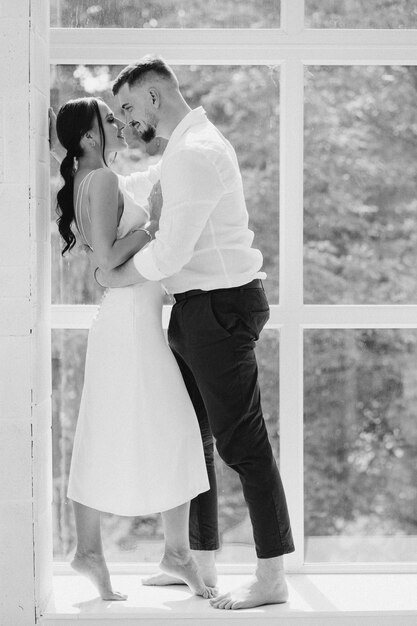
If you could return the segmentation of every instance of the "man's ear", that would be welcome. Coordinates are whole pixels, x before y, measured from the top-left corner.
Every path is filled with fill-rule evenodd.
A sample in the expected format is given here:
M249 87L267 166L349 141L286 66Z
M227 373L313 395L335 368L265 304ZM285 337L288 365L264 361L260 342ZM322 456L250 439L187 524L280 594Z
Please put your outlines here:
M149 96L151 105L155 108L159 108L160 104L160 95L158 90L154 87L150 87L148 91Z

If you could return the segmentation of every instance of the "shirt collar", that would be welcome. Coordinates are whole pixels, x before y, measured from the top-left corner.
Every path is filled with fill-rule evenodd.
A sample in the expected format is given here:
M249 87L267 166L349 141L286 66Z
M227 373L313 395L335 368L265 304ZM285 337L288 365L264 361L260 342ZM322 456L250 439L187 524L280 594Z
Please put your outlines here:
M202 121L206 119L206 113L203 107L200 106L195 109L191 110L178 124L173 131L166 147L165 153L171 150L179 140L182 135L193 126L197 125Z

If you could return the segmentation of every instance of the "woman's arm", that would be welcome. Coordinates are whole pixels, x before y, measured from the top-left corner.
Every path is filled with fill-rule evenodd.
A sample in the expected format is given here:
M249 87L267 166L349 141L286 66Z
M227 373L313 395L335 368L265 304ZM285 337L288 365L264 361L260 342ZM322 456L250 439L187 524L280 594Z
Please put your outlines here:
M138 272L135 266L132 258L127 261L127 262L120 266L109 272L105 272L99 268L96 269L94 276L99 285L103 287L122 287L147 282L147 279Z
M49 132L49 141L50 153L53 158L60 164L65 156L66 155L66 151L61 145L58 139L56 131L56 114L50 106L48 110Z
M90 182L89 193L91 224L91 243L98 266L106 272L121 265L150 241L149 236L142 230L136 230L118 240L117 238L118 176L108 169L100 169L95 172ZM152 236L157 228L157 222L155 221L146 226Z

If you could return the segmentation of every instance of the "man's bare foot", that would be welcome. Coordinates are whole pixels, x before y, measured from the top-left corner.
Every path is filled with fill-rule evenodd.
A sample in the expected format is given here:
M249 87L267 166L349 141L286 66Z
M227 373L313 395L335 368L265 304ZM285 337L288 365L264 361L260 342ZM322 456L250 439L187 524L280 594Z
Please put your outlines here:
M176 553L166 550L160 564L160 569L171 578L183 580L182 584L187 584L195 595L199 595L206 599L215 597L215 590L206 585L201 575L197 564L190 552L182 553ZM172 583L176 585L181 583Z
M234 610L251 608L267 604L275 604L288 602L288 589L282 564L282 557L276 557L271 559L259 559L257 568L254 576L245 583L237 588L227 593L218 596L210 600L210 604L215 608L222 609L230 609Z
M127 599L127 596L113 591L107 566L103 556L93 553L83 554L76 552L70 566L76 571L88 577L95 586L103 600L122 601Z
M206 586L211 587L215 587L217 583L217 575L215 563L215 551L202 551L192 550L191 552L198 566L199 571ZM185 584L183 579L173 577L163 572L143 579L141 584L151 586L181 585Z

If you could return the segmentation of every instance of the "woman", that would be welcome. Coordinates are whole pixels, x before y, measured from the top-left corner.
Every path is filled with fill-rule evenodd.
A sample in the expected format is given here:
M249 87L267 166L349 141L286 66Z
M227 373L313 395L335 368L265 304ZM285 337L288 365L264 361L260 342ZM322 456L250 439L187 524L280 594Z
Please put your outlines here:
M204 584L190 551L188 537L189 500L209 487L198 423L176 362L166 343L161 326L162 289L159 283L149 282L142 285L107 290L89 333L84 384L74 443L67 496L73 501L77 535L77 549L71 564L75 570L90 576L104 600L125 600L126 596L113 591L103 553L100 529L100 511L131 516L150 514L161 511L165 536L165 548L161 566L164 571L184 580L195 594L210 598L215 593ZM95 98L81 98L67 102L57 115L57 132L60 143L67 151L60 170L65 182L57 197L60 216L57 221L60 233L65 243L63 254L75 245L74 224L81 242L93 250L98 266L109 269L120 265L150 241L158 227L157 220L151 220L146 208L137 204L129 192L140 185L148 191L158 173L159 167L121 179L107 166L109 154L127 147L122 131L124 125L104 102Z

